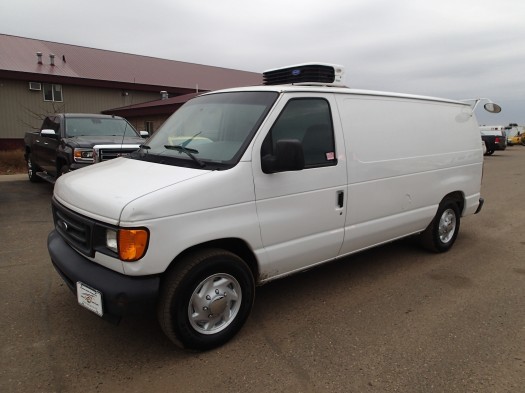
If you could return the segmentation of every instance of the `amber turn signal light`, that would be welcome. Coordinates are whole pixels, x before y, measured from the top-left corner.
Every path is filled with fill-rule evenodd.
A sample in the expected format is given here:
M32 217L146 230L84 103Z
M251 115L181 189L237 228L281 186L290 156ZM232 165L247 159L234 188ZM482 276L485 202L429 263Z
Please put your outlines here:
M137 261L144 256L148 245L149 237L149 232L144 229L120 229L118 232L118 242L119 256L121 260L129 262Z

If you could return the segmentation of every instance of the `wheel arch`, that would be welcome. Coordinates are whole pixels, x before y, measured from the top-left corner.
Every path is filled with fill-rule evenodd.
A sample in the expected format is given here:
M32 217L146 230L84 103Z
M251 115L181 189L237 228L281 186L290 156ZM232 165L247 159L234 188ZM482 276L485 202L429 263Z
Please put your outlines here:
M237 238L223 238L209 241L191 246L179 254L170 264L167 268L164 274L173 267L177 265L177 263L187 255L200 250L213 248L226 250L240 257L248 266L256 283L259 276L259 268L257 258L249 246L244 240Z
M445 201L450 200L454 201L457 205L460 213L462 217L463 216L463 212L465 205L465 194L461 191L457 191L451 192L443 197L440 203L441 204Z

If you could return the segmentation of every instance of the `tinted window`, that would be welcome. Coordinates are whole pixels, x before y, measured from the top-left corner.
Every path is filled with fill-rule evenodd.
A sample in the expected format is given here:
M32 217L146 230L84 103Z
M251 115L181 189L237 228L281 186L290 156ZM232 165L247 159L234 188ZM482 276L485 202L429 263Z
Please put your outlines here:
M300 141L302 145L304 153L306 167L314 167L330 165L335 165L336 161L334 137L331 113L329 104L326 100L318 98L312 98L310 99L294 99L289 101L270 131L263 144L261 155L273 154L276 142L283 139L292 139Z

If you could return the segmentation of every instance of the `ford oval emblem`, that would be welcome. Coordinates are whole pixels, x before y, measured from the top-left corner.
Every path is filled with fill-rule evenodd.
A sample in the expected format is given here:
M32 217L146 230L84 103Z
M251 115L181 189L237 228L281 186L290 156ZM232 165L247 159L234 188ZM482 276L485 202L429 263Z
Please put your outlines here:
M297 76L301 74L301 70L297 69L294 69L292 72L293 77L294 76Z

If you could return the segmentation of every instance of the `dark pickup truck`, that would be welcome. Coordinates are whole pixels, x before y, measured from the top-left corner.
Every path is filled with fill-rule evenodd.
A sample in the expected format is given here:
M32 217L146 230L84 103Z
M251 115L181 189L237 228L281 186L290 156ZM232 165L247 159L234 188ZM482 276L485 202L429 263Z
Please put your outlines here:
M485 143L486 147L486 151L485 155L491 155L497 150L505 150L507 145L507 138L506 133L503 127L499 126L489 127L485 126L480 128L481 134L481 138Z
M145 131L138 132L123 118L115 116L94 114L66 114L48 115L44 120L40 130L35 132L28 132L25 136L25 157L27 164L29 180L35 182L42 179L53 182L62 174L94 163L106 160L135 151L148 135Z

